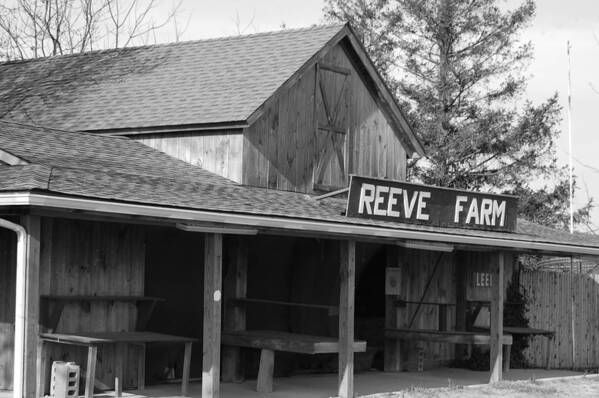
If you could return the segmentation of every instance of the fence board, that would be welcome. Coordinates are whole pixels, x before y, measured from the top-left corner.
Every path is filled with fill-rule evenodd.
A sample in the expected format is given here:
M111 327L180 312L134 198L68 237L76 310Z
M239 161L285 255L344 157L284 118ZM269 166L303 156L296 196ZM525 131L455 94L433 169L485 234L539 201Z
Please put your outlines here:
M599 284L590 276L583 274L565 272L531 271L524 270L520 275L520 286L528 299L527 316L530 322L530 327L551 330L555 331L555 338L552 343L552 353L549 363L551 368L567 368L584 369L595 368L599 366L599 352L597 348L597 335L599 331ZM524 353L525 357L532 366L544 367L545 355L544 346L545 342L543 337L533 337L530 341L530 346ZM572 327L574 323L574 334Z

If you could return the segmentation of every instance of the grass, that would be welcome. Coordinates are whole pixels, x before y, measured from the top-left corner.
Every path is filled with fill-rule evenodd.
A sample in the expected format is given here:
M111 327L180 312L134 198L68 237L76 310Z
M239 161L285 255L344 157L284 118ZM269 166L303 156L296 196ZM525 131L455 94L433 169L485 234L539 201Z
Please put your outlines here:
M508 381L492 384L466 387L453 385L443 388L426 388L419 386L413 386L405 390L396 392L370 395L366 398L467 398L490 397L531 398L560 397L569 398L592 398L599 397L599 377L586 377L582 378L564 378L559 380L537 381L533 380L527 381Z

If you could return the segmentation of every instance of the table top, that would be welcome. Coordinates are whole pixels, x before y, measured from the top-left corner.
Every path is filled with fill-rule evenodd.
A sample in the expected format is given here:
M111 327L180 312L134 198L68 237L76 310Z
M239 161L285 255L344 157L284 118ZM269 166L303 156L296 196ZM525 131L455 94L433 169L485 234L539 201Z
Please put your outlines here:
M198 339L189 337L171 335L152 332L78 332L76 333L44 333L40 334L40 339L47 341L66 344L83 345L111 344L118 343L153 343L168 342L175 343L179 342L183 343L199 341Z

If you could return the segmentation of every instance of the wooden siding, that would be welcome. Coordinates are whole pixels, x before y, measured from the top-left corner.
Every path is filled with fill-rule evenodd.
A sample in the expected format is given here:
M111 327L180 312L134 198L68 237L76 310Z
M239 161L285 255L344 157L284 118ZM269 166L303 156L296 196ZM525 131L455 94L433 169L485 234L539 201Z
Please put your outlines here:
M322 97L317 86L317 66L306 70L289 89L276 94L264 104L261 116L244 131L243 168L243 184L303 192L312 192L314 179L314 170L323 151L330 138L316 127L323 122ZM352 173L376 177L404 180L406 170L406 153L399 140L341 44L335 47L319 62L350 70L349 87L344 91L347 98L340 101L338 125L348 127L349 135L345 139L343 151L346 175ZM337 74L327 71L318 75L322 79L331 100L342 91L343 79ZM327 166L322 184L338 185L339 175L335 169L338 165L334 155Z
M143 231L140 227L121 224L92 222L44 218L42 224L42 237L40 283L40 294L63 295L144 295L145 244ZM137 313L135 303L103 302L94 302L90 304L80 303L67 303L57 328L57 332L98 331L132 331L135 327ZM124 386L135 386L137 362L134 348L129 348L127 352L117 352L114 344L100 348L96 373L96 377L108 386L112 386L114 381L114 366L117 355L125 355L126 372ZM81 364L85 364L85 350L55 346L51 351L52 360L69 360Z
M181 133L169 133L131 136L132 138L162 152L191 164L199 166L207 170L237 182L241 182L242 174L242 147L243 139L241 130L220 131Z
M592 277L583 274L539 271L522 271L520 275L520 286L529 301L527 308L527 316L530 322L530 327L556 331L555 337L552 343L549 365L552 368L569 369L573 368L580 369L598 368L599 364L599 284ZM533 367L545 367L545 338L539 336L531 338L529 347L524 353L526 358ZM574 357L573 359L573 340L575 344Z

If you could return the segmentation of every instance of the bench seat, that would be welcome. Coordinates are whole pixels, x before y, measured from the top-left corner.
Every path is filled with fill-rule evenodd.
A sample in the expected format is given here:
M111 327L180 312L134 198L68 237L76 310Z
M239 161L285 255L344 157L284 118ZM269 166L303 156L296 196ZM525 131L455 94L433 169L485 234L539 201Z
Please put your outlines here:
M490 345L490 334L483 332L453 331L442 331L419 329L386 328L385 331L385 336L389 338L394 338L402 340L409 340L435 342L444 342L458 344ZM502 345L511 345L513 341L511 334L503 334Z
M263 330L244 330L240 331L226 331L222 333L221 339L222 345L261 349L261 355L256 390L262 393L272 392L274 379L274 351L281 351L305 354L322 354L339 353L339 348L338 339L331 337L316 336L277 331ZM354 341L353 348L354 352L366 352L366 341Z

